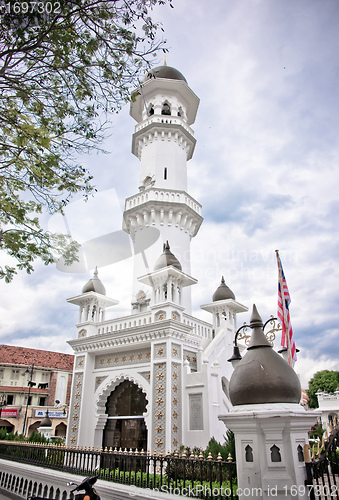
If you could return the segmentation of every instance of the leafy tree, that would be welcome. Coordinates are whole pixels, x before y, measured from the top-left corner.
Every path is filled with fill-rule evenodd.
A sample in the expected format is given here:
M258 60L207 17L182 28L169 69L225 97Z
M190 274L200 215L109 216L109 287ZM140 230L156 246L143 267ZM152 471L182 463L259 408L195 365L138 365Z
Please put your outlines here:
M339 371L322 370L316 373L313 377L309 382L309 387L307 391L308 399L308 406L311 408L318 408L318 402L316 392L320 390L330 393L336 391L339 385Z
M122 105L129 100L131 88L137 86L140 71L149 66L151 58L160 50L167 51L158 36L160 26L153 22L149 14L155 5L169 3L172 8L171 0L53 0L27 1L8 0L2 5L0 34L0 248L16 260L15 265L0 266L0 277L9 282L20 268L32 273L34 260L39 257L46 264L54 262L63 254L66 263L71 263L76 257L77 246L68 235L54 235L42 229L41 215L44 210L48 213L61 212L74 193L80 193L87 197L94 191L91 174L78 163L79 154L98 148L107 124L107 113L118 112Z

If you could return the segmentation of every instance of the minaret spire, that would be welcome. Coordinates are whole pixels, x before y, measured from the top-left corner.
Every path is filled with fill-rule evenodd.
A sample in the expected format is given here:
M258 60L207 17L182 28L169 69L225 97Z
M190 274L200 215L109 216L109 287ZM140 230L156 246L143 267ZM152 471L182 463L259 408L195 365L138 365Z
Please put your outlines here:
M187 193L187 163L192 157L196 141L190 125L194 123L199 100L189 87L185 78L177 69L168 66L164 57L164 64L150 72L142 84L142 95L138 94L131 103L130 114L137 122L132 141L132 151L140 161L139 192L126 200L124 215L123 229L131 235L135 250L134 269L133 300L139 289L138 278L153 271L155 261L161 252L163 242L170 241L174 253L181 263L183 272L190 276L190 241L197 233L202 221L200 204ZM189 314L191 313L190 290L184 290L183 304Z

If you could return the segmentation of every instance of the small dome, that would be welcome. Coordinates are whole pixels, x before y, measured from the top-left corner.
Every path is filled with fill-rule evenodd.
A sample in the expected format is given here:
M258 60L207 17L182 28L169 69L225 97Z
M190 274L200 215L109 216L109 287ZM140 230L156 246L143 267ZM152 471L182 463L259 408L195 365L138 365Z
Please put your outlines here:
M104 286L101 281L98 277L98 271L96 266L93 277L85 284L82 290L82 293L91 292L95 292L104 295L106 295L106 291Z
M182 75L183 74L174 68L166 65L163 65L150 70L144 80L145 81L149 80L153 78L161 78L177 80L181 80L187 82L186 78Z
M224 277L222 275L221 283L213 295L212 300L214 302L222 300L231 299L235 300L235 296L233 292L231 290L225 283Z
M301 386L297 375L291 366L278 354L273 349L264 334L262 320L254 304L250 325L252 332L250 343L246 353L235 369L232 375L229 386L229 395L233 406L251 404L280 403L299 403L301 396Z
M168 241L167 241L163 248L163 252L157 260L155 264L154 271L170 266L172 266L176 268L181 271L182 267L179 261L178 260L170 250L170 247Z
M52 422L50 418L49 417L48 411L47 409L46 415L42 421L41 422L40 427L52 427Z

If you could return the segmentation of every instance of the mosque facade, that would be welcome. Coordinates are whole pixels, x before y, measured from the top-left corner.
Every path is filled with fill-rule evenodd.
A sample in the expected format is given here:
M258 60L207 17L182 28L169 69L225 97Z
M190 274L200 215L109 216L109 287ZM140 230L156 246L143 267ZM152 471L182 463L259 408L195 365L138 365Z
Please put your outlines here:
M223 277L209 304L200 306L211 314L211 323L206 322L192 316L191 299L191 286L200 286L191 274L190 257L190 245L192 238L197 236L202 223L201 206L187 191L187 165L193 154L196 142L192 128L200 101L190 88L184 76L174 68L162 66L151 71L132 98L130 113L136 124L132 140L132 152L140 161L139 191L126 200L122 224L134 244L134 263L131 305L129 316L106 319L106 310L117 304L117 300L107 297L105 288L96 270L80 294L67 300L79 308L76 338L69 341L75 356L69 423L67 441L69 445L161 451L173 451L183 445L205 447L212 436L224 442L225 426L217 417L230 411L229 384L233 368L227 361L232 355L238 314L247 311L247 307L238 302Z

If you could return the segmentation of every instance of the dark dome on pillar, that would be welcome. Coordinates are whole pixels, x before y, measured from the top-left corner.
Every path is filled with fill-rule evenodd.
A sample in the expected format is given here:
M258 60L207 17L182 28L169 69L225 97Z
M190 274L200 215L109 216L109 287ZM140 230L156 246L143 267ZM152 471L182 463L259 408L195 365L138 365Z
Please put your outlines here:
M157 260L155 264L154 271L156 271L169 266L172 266L181 271L182 271L182 267L179 261L175 256L170 250L170 246L168 242L169 241L167 241L163 248L163 252Z
M40 427L52 427L52 422L49 416L48 411L47 409L46 415L41 422Z
M176 80L181 80L187 82L186 78L183 76L181 72L174 68L166 65L164 65L155 68L149 71L146 76L144 80L145 81L149 80L153 78L160 78Z
M214 302L222 300L230 299L235 300L235 296L231 289L226 285L224 277L222 275L221 283L213 295L212 300Z
M93 277L85 284L82 290L82 293L91 292L95 292L104 295L106 295L106 290L102 282L101 281L98 277L98 271L96 266Z
M301 396L301 386L298 377L292 367L278 354L273 349L264 334L262 320L254 304L250 325L252 332L250 343L246 353L235 369L230 380L229 391L231 401L234 406L253 404L278 403L299 403Z

